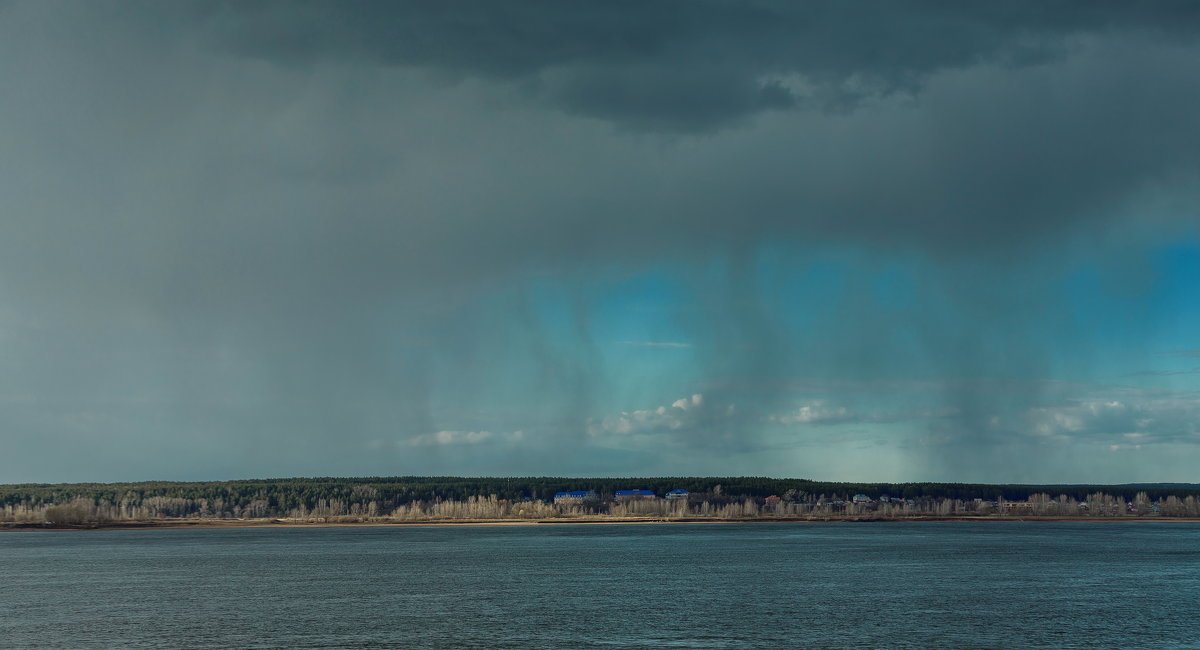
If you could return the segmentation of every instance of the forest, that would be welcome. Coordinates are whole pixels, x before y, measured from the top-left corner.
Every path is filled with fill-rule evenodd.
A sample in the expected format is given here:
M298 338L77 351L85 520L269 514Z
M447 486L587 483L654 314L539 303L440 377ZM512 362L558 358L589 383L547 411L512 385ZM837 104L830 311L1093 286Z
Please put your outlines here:
M276 518L335 521L542 518L604 516L632 517L647 516L731 519L762 517L868 517L1017 515L1068 516L1200 516L1200 485L1001 485L942 483L846 483L759 477L654 477L626 478L479 477L404 477L258 479L216 482L163 482L0 485L0 523L94 523L172 519L247 519ZM646 489L663 498L669 490L683 489L691 493L684 499L650 498L618 503L612 498L617 489ZM586 503L554 504L556 492L594 490L597 500Z

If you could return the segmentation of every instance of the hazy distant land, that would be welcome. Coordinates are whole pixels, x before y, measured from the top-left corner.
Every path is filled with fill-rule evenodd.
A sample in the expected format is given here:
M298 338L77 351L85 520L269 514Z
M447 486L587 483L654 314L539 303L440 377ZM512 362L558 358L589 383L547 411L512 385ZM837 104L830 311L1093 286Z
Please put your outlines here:
M605 478L539 478L370 477L366 478L304 478L203 482L152 482L97 484L25 484L0 486L0 527L8 529L48 528L439 524L504 523L508 524L779 521L1016 520L1175 521L1200 518L1200 484L1059 485L999 485L943 483L838 483L753 477Z

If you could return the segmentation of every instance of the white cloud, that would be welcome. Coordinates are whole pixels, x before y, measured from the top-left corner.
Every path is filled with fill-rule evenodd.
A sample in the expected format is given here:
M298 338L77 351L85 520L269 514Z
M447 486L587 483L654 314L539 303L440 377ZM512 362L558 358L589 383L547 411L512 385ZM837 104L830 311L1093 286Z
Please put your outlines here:
M621 412L621 414L588 421L588 432L590 436L651 434L690 430L703 423L711 422L713 418L731 418L736 411L731 403L723 409L708 409L702 393L676 400L669 406L662 405L654 408Z
M1106 443L1113 449L1140 448L1141 444L1168 442L1200 442L1200 398L1146 399L1133 395L1124 400L1108 399L1093 399L1079 400L1060 405L1030 409L1024 413L1027 434L1045 438L1074 439L1089 439Z
M703 396L700 394L695 394L688 398L682 398L672 403L672 407L681 409L686 411L690 408L697 407L701 407L703 404ZM660 411L665 407L659 407Z
M454 446L473 445L490 442L506 441L513 442L524 440L525 436L524 432L519 430L506 434L495 434L489 431L465 431L443 430L433 433L420 435L402 442L406 446L426 447L431 446Z
M843 406L834 406L829 404L824 400L816 400L802 406L790 412L778 415L771 415L767 417L768 421L785 425L802 424L826 424L851 421L857 419L854 413Z

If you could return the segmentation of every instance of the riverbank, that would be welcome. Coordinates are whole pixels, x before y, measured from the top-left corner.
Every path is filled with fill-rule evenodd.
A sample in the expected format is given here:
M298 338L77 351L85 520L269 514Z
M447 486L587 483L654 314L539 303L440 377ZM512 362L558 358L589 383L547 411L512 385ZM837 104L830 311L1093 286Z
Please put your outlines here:
M782 523L809 524L834 523L952 522L967 523L1045 522L1118 523L1200 523L1200 518L1168 517L1073 517L1051 516L935 516L875 517L854 516L725 518L699 517L664 518L660 517L593 517L534 519L441 519L409 520L329 518L290 519L286 518L238 519L218 519L190 518L60 524L53 525L17 522L0 522L0 531L73 531L100 530L180 529L280 528L452 526L541 526L586 525L706 524L749 524Z

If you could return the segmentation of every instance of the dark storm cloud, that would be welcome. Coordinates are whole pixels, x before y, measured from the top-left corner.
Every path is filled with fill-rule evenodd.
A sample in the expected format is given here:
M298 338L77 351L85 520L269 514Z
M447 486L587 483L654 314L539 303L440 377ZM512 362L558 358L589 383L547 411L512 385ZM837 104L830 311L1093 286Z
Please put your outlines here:
M332 296L368 299L421 276L439 278L434 293L525 267L618 263L670 254L702 258L732 252L734 274L765 238L915 247L952 255L1005 252L1125 218L1137 193L1182 187L1198 167L1200 143L1192 108L1200 99L1192 4L985 5L636 3L632 5L553 3L238 3L148 14L99 10L65 18L56 37L77 39L49 56L12 63L14 152L44 213L11 235L14 248L37 255L46 239L83 251L35 282L74 272L76 285L139 286L204 310L209 300L259 306L266 285L276 306ZM840 116L802 111L759 115L757 123L702 138L624 137L594 123L540 114L540 105L675 133L749 117L759 109L737 89L795 73L823 94L855 88L876 100ZM197 45L294 65L273 69L188 49ZM67 220L74 197L96 218ZM459 77L458 84L408 74L407 69ZM24 12L32 23L60 18L48 9ZM145 277L139 262L165 269L167 278ZM73 180L69 195L52 186L65 173ZM39 95L54 103L50 109L22 99ZM888 96L900 90L917 95L913 101ZM503 93L511 84L528 106Z
M1143 31L1158 37L1191 38L1200 22L1200 9L1192 2L1059 2L951 3L945 2L558 2L546 0L519 3L467 2L347 2L227 4L218 10L206 5L214 35L239 51L285 63L308 64L326 58L428 69L454 76L483 76L523 84L532 94L574 113L602 118L639 129L692 132L718 127L763 110L799 107L846 111L878 95L917 92L931 73L993 61L1008 65L1035 65L1064 55L1074 37L1118 31Z
M808 237L815 228L824 237L887 242L909 241L951 252L1023 246L1064 232L1076 222L1109 222L1135 193L1175 184L1197 171L1198 136L1191 109L1199 99L1195 46L1200 10L1194 3L670 3L390 3L352 2L201 5L187 24L215 47L303 71L325 64L426 74L425 83L452 85L474 79L509 88L535 105L651 134L700 134L741 126L785 108L825 116L769 119L774 135L721 151L730 161L717 175L661 159L640 166L633 151L592 151L586 138L578 147L598 159L581 165L564 188L588 178L625 187L627 201L578 193L573 204L542 204L533 218L537 253L566 250L575 255L660 247L667 232L683 247L731 241L755 245L766 235ZM471 219L495 249L448 251L501 265L523 245L492 219ZM555 193L550 176L538 191ZM636 175L658 177L663 183L647 183ZM564 155L532 149L529 156ZM526 147L514 138L514 153Z

